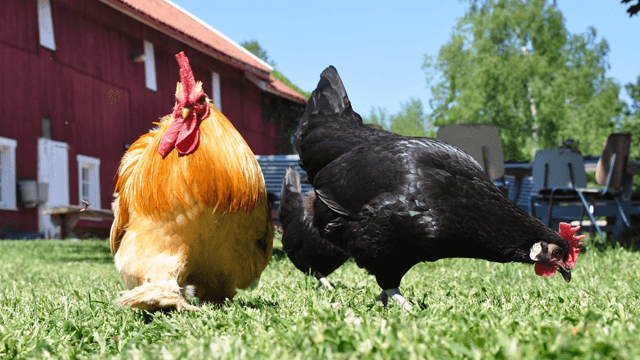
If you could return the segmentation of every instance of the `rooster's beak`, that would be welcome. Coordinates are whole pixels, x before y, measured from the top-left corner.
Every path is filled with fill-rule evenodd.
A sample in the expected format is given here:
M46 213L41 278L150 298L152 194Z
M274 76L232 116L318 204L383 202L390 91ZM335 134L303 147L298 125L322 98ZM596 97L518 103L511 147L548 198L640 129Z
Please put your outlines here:
M182 113L182 115L183 119L187 119L189 116L191 112L191 109L189 108L183 108Z

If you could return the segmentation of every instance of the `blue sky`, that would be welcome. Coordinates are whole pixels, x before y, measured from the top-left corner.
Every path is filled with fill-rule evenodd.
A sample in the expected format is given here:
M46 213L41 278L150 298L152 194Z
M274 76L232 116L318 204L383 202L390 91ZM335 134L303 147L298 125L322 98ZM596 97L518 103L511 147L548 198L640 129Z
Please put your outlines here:
M400 104L414 97L422 100L426 112L430 112L428 101L431 95L426 85L425 74L421 67L425 54L437 56L440 47L449 40L451 31L468 5L455 0L435 1L342 1L326 0L321 2L272 0L268 2L260 2L241 0L218 2L199 0L174 0L172 1L209 24L237 43L253 39L257 40L275 62L277 69L303 90L311 92L317 84L321 72L329 65L335 65L343 80L354 109L362 115L368 115L372 107L386 108L391 114L400 110ZM556 0L565 18L565 25L571 33L584 33L589 25L596 27L598 40L604 37L610 44L608 76L615 78L622 85L634 81L640 73L640 16L629 17L619 0ZM622 88L622 99L629 100Z

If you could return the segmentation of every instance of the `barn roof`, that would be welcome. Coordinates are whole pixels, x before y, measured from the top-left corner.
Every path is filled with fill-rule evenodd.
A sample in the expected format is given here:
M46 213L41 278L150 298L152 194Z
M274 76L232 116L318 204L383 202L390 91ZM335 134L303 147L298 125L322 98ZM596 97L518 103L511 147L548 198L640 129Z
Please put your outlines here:
M298 103L302 104L306 104L307 102L306 98L291 88L281 81L277 79L271 74L269 80L264 80L250 74L245 74L246 78L260 88L261 90L272 93Z
M121 12L153 28L195 48L231 66L244 70L249 74L269 83L266 90L299 103L306 103L306 99L288 86L269 75L274 68L236 43L217 30L175 4L167 0L99 0Z
M266 87L266 91L268 91L276 94L298 103L306 104L307 100L304 96L299 93L288 86L284 83L272 76L271 76L269 82Z

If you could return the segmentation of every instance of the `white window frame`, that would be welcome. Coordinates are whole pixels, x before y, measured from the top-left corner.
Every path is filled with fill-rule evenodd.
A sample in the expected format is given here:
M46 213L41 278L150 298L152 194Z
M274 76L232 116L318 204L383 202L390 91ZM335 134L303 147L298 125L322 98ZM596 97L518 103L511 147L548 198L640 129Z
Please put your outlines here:
M16 200L16 161L15 150L17 146L17 140L1 137L0 138L0 168L1 184L0 190L2 194L0 202L0 210L12 210L17 211Z
M94 209L101 209L101 204L100 197L101 199L100 184L100 159L79 154L77 155L78 171L78 202L80 206L82 206L83 194L83 180L82 176L83 168L89 168L89 199L90 205L87 207Z
M222 111L221 106L221 92L220 77L219 73L215 72L212 72L212 98L214 105L218 111Z
M49 49L55 51L56 49L53 25L51 6L50 0L38 0L37 3L38 25L39 29L39 38L41 46Z
M157 91L157 80L156 75L155 56L154 47L152 43L144 39L145 69L145 77L146 87L151 90Z

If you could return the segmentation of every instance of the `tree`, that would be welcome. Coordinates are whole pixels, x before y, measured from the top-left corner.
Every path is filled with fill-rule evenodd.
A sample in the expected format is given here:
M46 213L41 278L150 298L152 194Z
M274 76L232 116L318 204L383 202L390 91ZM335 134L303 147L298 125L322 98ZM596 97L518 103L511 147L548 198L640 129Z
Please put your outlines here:
M294 84L285 76L274 68L276 68L276 63L268 56L267 51L261 47L257 40L249 40L241 43L240 45L253 54L273 67L274 69L271 73L274 77L305 97L307 100L310 96L310 93L304 91Z
M261 47L257 40L253 39L251 40L243 41L240 45L253 54L270 65L275 68L275 62L271 59L269 57L266 50Z
M279 154L288 154L294 152L291 140L294 132L305 109L305 105L274 95L268 92L262 92L262 102L264 111L264 115L270 123L278 125L281 136L276 144L276 152ZM295 85L287 78L275 69L276 64L268 55L266 50L261 47L257 40L251 40L240 43L244 48L258 57L270 65L274 68L270 75L282 82L303 96L308 99L311 93L305 92Z
M635 84L631 83L626 84L625 87L627 93L632 100L631 106L624 111L625 115L622 120L620 125L619 132L631 134L631 147L629 157L629 159L640 160L640 76L639 74ZM640 175L636 175L634 178L634 190L640 190Z
M584 153L600 152L605 138L615 129L611 119L619 113L623 106L618 98L619 86L605 75L609 47L605 40L596 41L596 30L590 27L585 34L575 35L569 34L564 25L564 19L558 9L542 0L490 0L481 2L472 0L468 10L455 27L450 41L440 49L437 59L425 55L424 67L428 80L439 76L439 80L431 88L434 99L429 103L434 110L431 116L437 126L454 123L492 123L500 128L505 158L509 160L531 161L536 149L555 147L568 138L579 140L581 149Z
M631 17L639 12L640 12L640 0L635 0L636 2L637 3L633 5L629 5L629 7L627 10L627 14L628 12L630 17ZM632 0L622 0L621 3L625 4L629 4Z
M390 116L385 109L378 108L377 110L372 108L369 117L366 117L362 120L366 123L379 125L382 128L398 134L410 136L428 136L435 137L435 131L429 131L428 120L428 116L424 113L423 104L419 99L411 98L407 103L401 103L401 110L396 114Z

